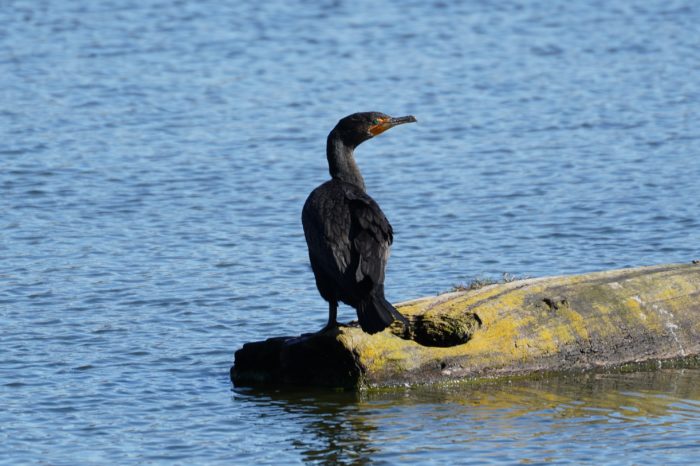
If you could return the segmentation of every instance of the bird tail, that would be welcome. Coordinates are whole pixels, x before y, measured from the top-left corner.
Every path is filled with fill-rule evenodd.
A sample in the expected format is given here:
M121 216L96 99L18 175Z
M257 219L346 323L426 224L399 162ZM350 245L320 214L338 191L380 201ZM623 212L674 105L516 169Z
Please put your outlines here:
M358 317L361 328L367 333L372 334L382 331L387 327L395 320L401 321L404 325L408 326L408 320L396 310L393 305L385 299L382 292L372 294L360 302L357 308Z

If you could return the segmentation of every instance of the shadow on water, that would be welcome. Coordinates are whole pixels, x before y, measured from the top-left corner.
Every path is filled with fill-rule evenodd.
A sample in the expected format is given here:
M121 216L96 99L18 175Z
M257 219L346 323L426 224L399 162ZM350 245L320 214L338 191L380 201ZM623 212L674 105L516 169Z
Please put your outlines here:
M498 435L503 441L527 444L543 439L582 435L610 434L612 430L625 435L657 426L665 433L673 432L673 425L683 420L700 418L700 369L674 369L631 373L590 373L541 378L468 382L432 387L416 387L352 392L292 389L288 390L235 390L235 402L242 402L274 419L295 419L299 435L289 441L306 461L333 464L367 464L382 461L383 455L395 459L397 454L404 460L420 460L419 452L429 451L430 458L439 457L442 450L464 449L479 455L479 443ZM404 450L399 452L386 451L387 440L402 440ZM524 452L523 458L536 459L539 454ZM558 453L549 452L540 458L555 459ZM568 455L575 457L577 452L568 451Z

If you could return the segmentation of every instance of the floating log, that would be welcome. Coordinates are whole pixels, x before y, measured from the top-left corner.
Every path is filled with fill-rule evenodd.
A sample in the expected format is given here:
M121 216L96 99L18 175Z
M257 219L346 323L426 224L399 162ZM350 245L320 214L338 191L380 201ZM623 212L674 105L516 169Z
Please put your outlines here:
M355 327L346 326L321 334L308 334L297 337L279 337L247 344L236 352L231 378L235 386L272 386L295 385L357 388L441 382L469 378L522 375L538 372L586 370L677 359L696 360L700 352L700 263L690 263L635 268L575 275L521 280L414 300L395 306L411 321L408 329L399 324L372 336Z

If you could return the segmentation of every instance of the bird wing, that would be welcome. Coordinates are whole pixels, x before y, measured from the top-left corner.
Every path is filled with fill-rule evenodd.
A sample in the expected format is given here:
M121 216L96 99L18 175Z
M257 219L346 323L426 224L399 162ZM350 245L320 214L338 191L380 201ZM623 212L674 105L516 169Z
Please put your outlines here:
M344 275L351 264L352 258L352 248L349 235L352 221L348 201L345 196L346 189L335 180L325 183L312 192L305 204L302 213L302 222L309 250L312 267L316 271L323 271L324 275L331 276L338 280Z
M355 273L355 280L359 283L369 278L373 284L384 284L384 270L389 256L390 246L393 241L393 230L388 220L377 203L363 191L355 190L347 190L345 196L349 204L351 222L349 239L351 246L351 254L353 265L357 262Z

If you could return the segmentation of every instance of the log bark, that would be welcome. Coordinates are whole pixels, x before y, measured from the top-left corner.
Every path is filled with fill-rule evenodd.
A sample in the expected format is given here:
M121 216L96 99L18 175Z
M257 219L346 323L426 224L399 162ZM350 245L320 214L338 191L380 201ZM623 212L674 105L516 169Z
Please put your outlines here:
M487 286L476 290L455 292L401 303L396 306L411 322L410 328L393 327L372 336L355 327L344 327L322 334L309 334L298 337L279 337L245 345L236 354L230 376L235 386L288 385L347 387L355 388L441 382L469 378L520 375L544 371L564 371L609 368L626 364L676 360L695 361L700 353L700 263L675 264L525 280Z

